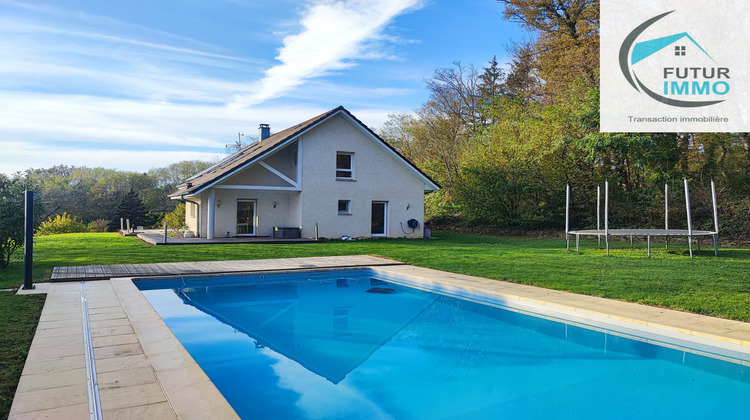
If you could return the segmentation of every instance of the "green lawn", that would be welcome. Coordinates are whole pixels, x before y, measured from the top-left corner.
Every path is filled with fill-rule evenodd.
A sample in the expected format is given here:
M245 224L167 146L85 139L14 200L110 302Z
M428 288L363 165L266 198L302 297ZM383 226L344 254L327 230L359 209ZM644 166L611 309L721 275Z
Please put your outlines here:
M0 343L0 419L7 418L19 378L21 374L31 341L34 335L45 297L44 295L18 296L9 292L0 292Z
M526 239L463 235L437 232L439 239L423 240L389 239L347 242L341 241L304 244L253 244L149 246L132 237L121 237L111 233L73 234L38 237L35 246L35 281L48 280L54 266L276 258L364 254L373 254L420 266L567 291L664 307L750 322L750 249L720 249L720 257L714 257L710 244L690 260L685 244L672 244L668 253L662 244L654 244L651 258L647 258L644 244L638 244L631 250L628 242L614 242L610 257L606 257L603 250L597 249L595 240L582 240L582 254L565 251L565 242L560 239ZM7 417L12 397L43 303L43 296L16 296L9 292L0 292L0 369L0 419ZM0 288L17 287L23 283L23 265L19 258L0 273Z

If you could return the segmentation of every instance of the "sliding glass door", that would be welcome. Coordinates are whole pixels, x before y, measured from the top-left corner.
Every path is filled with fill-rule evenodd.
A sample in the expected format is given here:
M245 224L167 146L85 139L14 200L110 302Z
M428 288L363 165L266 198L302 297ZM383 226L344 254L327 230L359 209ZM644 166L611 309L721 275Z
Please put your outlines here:
M237 200L237 235L251 236L256 234L256 200Z

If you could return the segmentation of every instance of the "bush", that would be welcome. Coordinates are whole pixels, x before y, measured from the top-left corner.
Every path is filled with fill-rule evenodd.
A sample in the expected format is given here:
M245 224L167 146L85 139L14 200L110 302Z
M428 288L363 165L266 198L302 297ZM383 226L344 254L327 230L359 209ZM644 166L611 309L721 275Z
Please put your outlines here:
M87 227L89 232L107 232L108 230L108 221L104 219L96 219L88 224Z
M66 212L61 215L56 215L54 218L50 217L46 221L42 222L37 230L37 235L47 235L67 233L77 233L88 232L89 230L88 226L75 216L71 217Z
M180 203L173 212L165 214L161 222L161 227L165 223L167 223L168 228L176 232L177 231L186 227L185 214L185 210L186 206L185 203Z
M163 220L166 214L170 214L167 212L148 212L146 215L145 222L144 226L154 229L158 229L163 228Z

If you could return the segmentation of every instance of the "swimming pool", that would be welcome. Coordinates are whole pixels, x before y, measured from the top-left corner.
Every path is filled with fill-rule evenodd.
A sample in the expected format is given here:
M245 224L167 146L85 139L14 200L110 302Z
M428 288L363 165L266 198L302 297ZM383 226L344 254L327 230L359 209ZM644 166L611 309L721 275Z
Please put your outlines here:
M137 281L137 285L191 355L243 418L497 418L666 417L703 418L745 415L744 401L750 393L750 374L744 356L700 345L698 353L716 353L718 357L705 357L686 347L687 343L651 335L634 340L630 330L610 331L603 326L572 318L562 323L558 315L530 316L526 308L497 308L508 303L479 293L463 293L460 298L405 286L408 280L387 278L370 269L285 274Z

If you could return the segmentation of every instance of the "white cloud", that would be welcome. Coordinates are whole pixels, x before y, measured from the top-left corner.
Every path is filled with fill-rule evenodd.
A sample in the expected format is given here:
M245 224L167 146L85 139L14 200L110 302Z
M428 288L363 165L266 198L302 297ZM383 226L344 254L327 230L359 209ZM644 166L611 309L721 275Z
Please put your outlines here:
M341 85L319 78L294 91L288 90L314 77L350 67L355 60L391 58L386 46L406 42L383 33L393 18L419 6L422 0L338 1L317 0L306 9L294 35L288 33L278 54L281 64L267 70L265 78L261 79L270 57L250 55L228 44L221 46L111 18L50 6L33 6L0 0L0 7L9 5L35 13L26 15L9 9L0 19L0 35L5 42L0 50L0 166L0 173L59 165L98 166L141 171L186 159L209 160L223 155L225 145L236 140L237 131L254 137L259 123L270 123L274 133L343 104L367 125L377 129L386 119L388 113L397 111L387 104L389 98L414 94L406 88ZM229 106L233 98L274 97L285 95L284 100L257 105L245 100L241 107Z
M223 157L225 145L233 143L238 132L255 137L259 123L269 123L275 133L330 109L305 103L236 109L217 104L172 103L143 100L129 100L80 95L62 95L0 91L0 128L0 172L8 174L31 167L40 168L61 164L81 166L114 168L143 171L187 159L213 160L216 156ZM368 107L348 108L369 127L378 128L385 120L390 110Z
M8 150L0 159L0 171L7 174L32 168L37 169L61 165L112 168L120 170L144 172L150 169L163 167L175 162L186 160L194 160L217 161L226 156L219 153L214 153L186 151L136 151L112 149L106 147L86 149L64 145L39 147L36 143L14 142L2 142L2 147Z
M276 98L301 84L308 79L326 74L331 71L347 69L355 64L353 60L362 59L385 58L389 56L375 48L378 41L394 39L381 34L390 22L397 16L420 7L422 0L351 0L339 1L319 0L309 6L300 22L302 29L298 34L286 36L276 59L282 63L267 70L264 77L257 85L254 93L247 95L236 95L234 106L250 106L271 99Z

